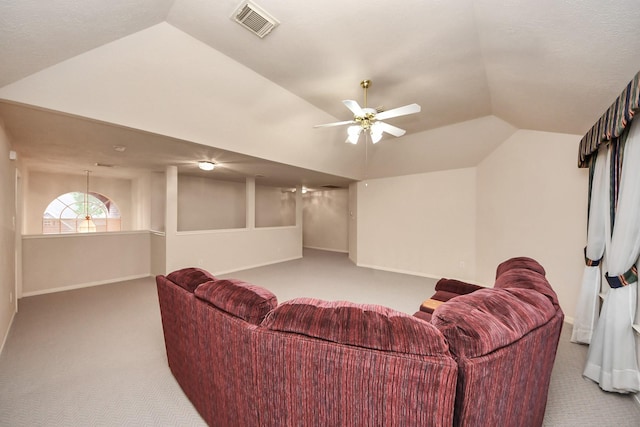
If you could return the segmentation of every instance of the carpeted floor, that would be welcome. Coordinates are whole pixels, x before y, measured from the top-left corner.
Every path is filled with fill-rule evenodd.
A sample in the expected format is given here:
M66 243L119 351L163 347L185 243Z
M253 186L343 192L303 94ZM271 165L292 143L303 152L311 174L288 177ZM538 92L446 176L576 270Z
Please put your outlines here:
M22 299L0 361L0 426L200 426L204 423L172 377L167 365L154 280L149 278ZM303 259L235 273L229 276L267 287L282 301L299 296L382 304L412 314L421 301L434 292L435 280L354 267L344 254L306 250ZM602 392L597 385L580 377L588 348L569 342L571 325L565 324L554 369L544 426L640 426L640 408L631 397Z

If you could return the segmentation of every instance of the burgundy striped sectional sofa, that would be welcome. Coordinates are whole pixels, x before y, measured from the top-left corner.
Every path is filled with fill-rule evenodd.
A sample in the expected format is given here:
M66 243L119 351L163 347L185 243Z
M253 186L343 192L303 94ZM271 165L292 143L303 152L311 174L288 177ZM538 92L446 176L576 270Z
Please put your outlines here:
M428 321L381 306L300 298L278 304L275 295L263 288L236 280L217 279L202 269L187 268L156 278L168 363L176 380L206 422L215 426L542 426L551 373L563 320L557 297L545 277L543 268L533 260L520 258L501 263L494 287L470 290L465 294L453 295L431 313Z

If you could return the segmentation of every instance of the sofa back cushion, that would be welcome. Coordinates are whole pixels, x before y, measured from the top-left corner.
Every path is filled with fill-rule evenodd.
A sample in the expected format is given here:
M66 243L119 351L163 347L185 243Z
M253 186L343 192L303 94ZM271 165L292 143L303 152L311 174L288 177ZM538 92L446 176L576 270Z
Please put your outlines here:
M556 309L559 309L559 303L557 295L545 277L540 273L527 268L512 268L500 274L496 280L493 288L502 289L514 288L527 289L532 289L546 296Z
M382 306L338 301L332 302L309 298L298 298L283 303L270 313L261 325L271 330L300 334L336 343L378 350L420 355L435 355L448 354L448 347L441 334L430 324L414 317Z
M268 312L277 306L277 299L275 295L267 289L238 280L232 279L222 279L205 283L195 290L195 296L226 312L253 324L260 324Z
M557 311L546 296L534 290L528 289L511 288L509 289L482 289L467 295L459 296L440 306L434 311L431 322L445 337L452 353L460 357L472 358L485 355L515 342L528 333L549 321Z
M531 258L527 257L515 257L507 260L498 265L496 272L496 279L506 272L512 269L527 269L545 276L546 272L542 265L535 260Z
M188 291L193 293L200 284L216 279L214 276L205 270L198 268L190 267L177 270L166 276L167 279L178 285Z

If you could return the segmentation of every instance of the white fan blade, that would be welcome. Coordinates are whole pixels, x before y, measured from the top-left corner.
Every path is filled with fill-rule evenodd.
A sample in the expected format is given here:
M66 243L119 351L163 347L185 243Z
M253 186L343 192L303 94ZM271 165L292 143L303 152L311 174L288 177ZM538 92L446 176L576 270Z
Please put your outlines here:
M326 124L316 125L312 126L315 128L324 127L331 127L344 125L351 124L355 124L356 122L352 120L348 120L350 121L345 121L330 123Z
M355 116L360 117L364 117L365 114L363 110L356 101L352 100L344 100L342 101L347 108L353 112Z
M376 123L379 128L383 130L382 131L390 134L397 137L403 136L406 132L405 130L392 125L388 124L384 122L377 121Z
M382 120L395 117L411 114L417 113L421 111L421 107L417 104L413 103L415 104L410 104L405 106L396 108L378 113L375 117L378 120Z

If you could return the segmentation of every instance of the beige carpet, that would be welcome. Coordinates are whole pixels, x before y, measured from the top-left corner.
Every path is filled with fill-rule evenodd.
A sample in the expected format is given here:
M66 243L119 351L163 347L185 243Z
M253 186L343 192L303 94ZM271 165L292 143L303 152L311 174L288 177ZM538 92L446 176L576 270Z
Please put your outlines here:
M173 378L167 366L154 281L149 278L53 294L23 298L0 360L0 426L200 426L204 424ZM306 250L304 259L235 273L229 276L249 281L270 288L281 301L298 296L306 296L383 304L412 314L421 300L433 293L435 280L358 268L352 265L344 254ZM565 325L554 370L545 421L545 426L640 426L640 408L631 397L606 393L580 376L586 355L586 347L569 343L570 325Z

